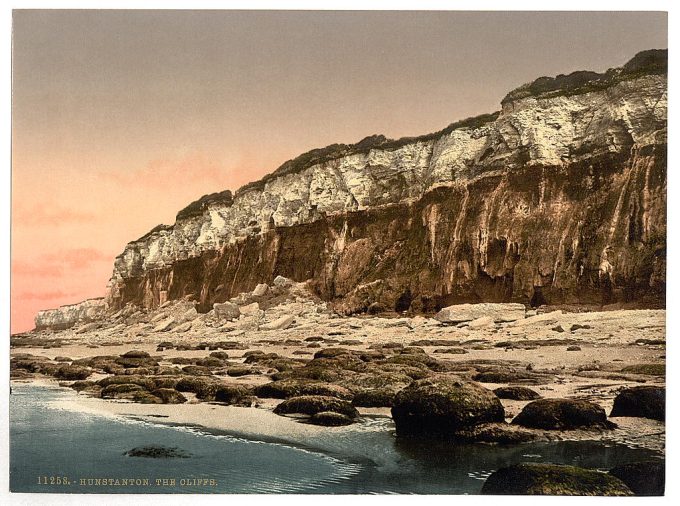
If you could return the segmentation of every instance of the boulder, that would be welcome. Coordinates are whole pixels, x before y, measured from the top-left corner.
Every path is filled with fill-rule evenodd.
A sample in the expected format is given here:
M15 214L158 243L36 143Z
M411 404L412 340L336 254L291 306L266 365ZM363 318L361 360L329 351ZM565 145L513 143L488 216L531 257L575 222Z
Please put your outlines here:
M477 318L473 320L469 323L468 328L472 330L486 328L494 326L494 319L490 316L482 316L484 317Z
M316 425L327 426L342 426L352 424L353 420L348 416L340 413L329 411L324 411L315 414L310 417L309 423Z
M346 388L338 385L316 381L294 380L281 380L262 385L255 388L254 392L257 397L264 398L271 398L284 399L292 397L311 395L333 397L345 400L351 400L353 396L352 392Z
M163 404L178 404L185 403L187 400L182 394L173 389L169 388L159 388L151 392L151 394L161 399Z
M352 404L357 407L392 407L394 403L394 399L396 395L396 391L391 388L378 388L374 389L367 389L357 392L352 400Z
M186 374L196 376L212 376L212 371L207 367L196 365L187 365L182 368L182 371Z
M160 458L164 459L169 458L189 458L190 454L176 447L169 447L150 445L149 446L137 447L127 451L123 455L132 457L153 458Z
M215 401L230 404L235 404L242 400L243 398L252 395L249 389L240 385L224 385L217 388L214 395Z
M209 378L202 376L187 376L180 379L176 385L175 389L180 392L186 392L195 393L198 399L207 400L213 399L216 391L221 385L217 382Z
M150 354L146 352L138 350L131 350L121 355L122 358L150 358Z
M457 442L472 443L481 443L514 444L533 441L539 439L539 434L533 431L517 427L503 422L504 423L489 423L477 425L467 429L460 430L455 433L455 438Z
M173 329L174 332L181 333L189 331L192 327L193 326L193 322L192 321L188 321L179 325Z
M261 297L267 294L269 290L269 286L264 283L260 283L262 284L258 284L252 292L252 296L257 297Z
M221 320L233 320L238 318L241 314L238 305L230 302L225 302L223 303L217 303L213 304L214 313L217 318Z
M136 393L145 391L143 387L139 385L130 383L124 383L120 384L111 384L103 388L101 392L101 398L133 399Z
M665 488L665 462L661 460L646 461L620 465L610 469L609 474L619 479L638 496L663 496Z
M321 412L325 412L329 411L345 415L350 418L357 418L359 414L355 407L351 405L348 401L326 396L306 396L294 397L284 401L275 407L274 413L280 415L300 413L301 414L313 415Z
M260 303L254 302L253 303L246 305L240 307L240 313L243 315L252 315L258 313L259 309L260 309L259 304Z
M294 316L290 315L285 315L269 323L260 326L260 330L283 330L291 326L295 320Z
M275 287L284 288L289 286L293 283L292 282L291 280L285 277L279 275L274 279L273 284Z
M527 317L527 318L519 320L513 323L511 328L524 327L534 325L552 325L558 322L559 319L563 314L562 310L558 310L550 312Z
M232 367L228 367L226 370L226 374L231 377L237 377L244 376L252 374L258 374L259 372L258 370L248 366L240 365Z
M462 304L449 306L440 310L435 317L439 321L443 323L453 324L467 322L479 319L485 317L491 318L494 322L509 322L524 319L526 310L524 304L512 303L482 303L478 304Z
M172 316L158 323L153 329L153 332L161 332L168 331L175 322L175 320Z
M61 365L56 371L55 376L62 379L69 380L84 380L92 374L92 370L88 368L75 365ZM41 370L41 372L45 372Z
M522 463L499 469L489 476L482 487L481 493L485 495L563 495L586 496L628 496L633 495L630 489L619 479L611 475L593 470L576 467L550 464L528 463Z
M583 400L549 398L551 399L541 399L528 403L512 422L513 424L531 428L549 430L566 430L582 428L592 428L609 429L615 427L612 423L607 421L606 413L599 405Z
M138 375L114 375L102 379L97 382L98 385L102 387L107 387L111 385L124 384L134 384L148 390L152 390L156 388L156 382L151 378Z
M449 377L435 377L415 381L397 393L392 409L392 414L398 436L455 436L455 432L485 422L504 422L504 409L498 398L489 390L476 383Z
M541 395L530 388L518 386L511 386L507 387L502 387L492 390L500 399L507 399L524 401L535 400L541 398Z
M183 313L180 318L180 321L185 322L190 322L194 320L198 317L198 313L195 307L192 307Z
M613 408L610 415L612 417L639 417L648 418L661 421L665 421L665 388L656 386L637 386L623 389L615 398Z

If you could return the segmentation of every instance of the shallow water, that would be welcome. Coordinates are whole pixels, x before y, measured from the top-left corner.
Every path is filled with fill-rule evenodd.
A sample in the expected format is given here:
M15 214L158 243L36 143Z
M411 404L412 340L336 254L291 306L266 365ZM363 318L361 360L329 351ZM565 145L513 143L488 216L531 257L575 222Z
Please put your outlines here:
M245 439L199 428L150 423L121 417L112 417L57 409L58 400L74 396L73 392L62 388L16 384L10 397L10 487L13 492L111 493L299 493L343 494L362 493L478 494L485 478L497 468L520 462L551 462L606 469L622 463L661 457L651 451L612 443L592 442L565 442L535 443L507 446L485 445L453 445L449 443L418 444L395 439L392 421L388 418L367 418L349 430L330 430L321 437L308 439L303 446ZM123 454L132 448L149 445L175 447L190 454L190 458L157 459L129 457ZM87 480L97 478L124 478L147 479L149 484L97 485ZM39 477L67 477L69 484L39 484ZM195 479L214 480L214 484L195 484ZM175 479L175 485L165 485L157 480Z

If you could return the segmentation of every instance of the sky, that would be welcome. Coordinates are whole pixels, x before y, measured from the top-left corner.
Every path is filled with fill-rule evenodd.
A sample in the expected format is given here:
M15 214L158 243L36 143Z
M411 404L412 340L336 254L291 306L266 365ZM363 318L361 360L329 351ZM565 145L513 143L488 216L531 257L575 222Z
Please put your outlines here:
M535 78L586 69L600 71L623 64L640 50L667 47L667 18L665 13L618 12L393 12L233 11L104 11L26 10L13 13L12 96L12 230L11 331L31 330L36 311L104 295L115 258L127 244L160 223L172 224L178 211L203 194L237 188L260 177L304 151L338 142L351 143L378 132L393 138L434 132L457 120L500 109L500 101L508 91Z

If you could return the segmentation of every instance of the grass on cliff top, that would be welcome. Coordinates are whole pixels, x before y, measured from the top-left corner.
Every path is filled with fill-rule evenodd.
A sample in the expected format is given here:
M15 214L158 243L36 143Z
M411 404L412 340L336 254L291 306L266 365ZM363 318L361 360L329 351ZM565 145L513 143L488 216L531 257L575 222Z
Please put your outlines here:
M267 182L282 176L299 173L308 168L318 164L324 163L354 154L365 154L373 149L394 150L411 143L424 142L436 139L448 134L455 130L464 128L475 129L496 120L500 112L496 112L472 117L450 124L440 131L415 137L405 137L398 139L389 139L382 135L375 135L369 136L354 144L333 144L326 147L311 150L283 163L279 168L257 181L246 184L236 191L236 195L255 189L262 190Z
M621 68L612 68L603 73L588 71L576 71L567 75L561 74L555 77L540 77L532 82L519 87L507 94L501 102L503 104L531 96L540 96L546 98L561 96L572 96L605 89L623 81L634 79L646 75L667 74L667 50L652 49L638 53Z

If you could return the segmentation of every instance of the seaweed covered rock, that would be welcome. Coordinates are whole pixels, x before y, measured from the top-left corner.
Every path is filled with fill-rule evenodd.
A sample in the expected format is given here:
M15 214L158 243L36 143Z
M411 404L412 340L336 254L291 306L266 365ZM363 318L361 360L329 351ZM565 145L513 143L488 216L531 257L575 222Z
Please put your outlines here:
M209 368L197 365L188 365L182 368L183 373L195 376L211 376L212 372Z
M198 399L207 400L213 400L216 391L220 385L217 381L201 376L188 376L180 379L176 385L175 389L180 392L187 392L194 393Z
M303 396L291 398L282 402L274 409L274 413L281 415L290 414L299 414L314 415L318 413L328 411L342 414L354 419L360 415L355 407L347 401L332 397L316 396Z
M153 445L147 445L149 446L137 447L125 452L123 455L132 457L153 458L189 458L190 454L176 447L169 447Z
M165 402L159 397L149 392L141 390L143 391L134 392L131 399L133 402L145 404L161 404Z
M252 393L249 389L241 385L222 385L217 388L214 395L215 401L231 405L240 403L239 402L243 399L250 396Z
M511 423L530 428L549 430L565 430L583 428L611 429L615 425L608 421L604 409L598 405L588 401L571 399L552 399L540 399L527 404Z
M84 380L92 374L92 370L88 368L79 366L69 365L61 365L56 371L55 376L62 379L69 380Z
M518 386L511 386L507 387L502 387L492 390L500 399L505 399L525 401L538 399L542 396L530 388Z
M660 496L664 495L665 485L665 461L655 460L620 465L610 469L609 474L619 479L629 487L636 495L643 496Z
M481 443L514 444L528 442L539 439L539 435L535 432L505 423L489 423L472 426L473 427L457 431L454 437L458 442L473 443Z
M101 393L101 398L106 398L127 399L132 400L137 393L141 392L145 392L144 388L139 385L130 383L124 383L120 384L112 384L104 387Z
M395 397L397 392L391 388L375 388L373 389L367 389L356 392L352 401L352 405L359 407L393 407Z
M97 382L100 386L105 388L111 385L120 384L135 384L147 390L151 390L157 387L155 381L151 378L139 375L114 375L102 379Z
M656 386L637 386L623 389L615 398L613 408L610 415L612 417L639 417L648 418L661 421L665 421L665 388Z
M549 383L553 379L550 375L530 372L525 370L489 370L480 372L473 376L472 380L484 383L510 383L536 385Z
M186 402L188 400L180 393L173 389L169 388L159 388L151 392L151 394L161 399L162 403L167 404L181 404Z
M511 466L497 470L488 477L482 488L481 493L488 495L564 495L587 496L628 496L633 495L631 490L621 481L612 475L592 470L571 466L531 463L525 463Z
M283 399L306 395L318 395L332 397L347 400L351 400L353 396L352 392L348 389L338 385L318 381L308 380L282 380L265 384L257 387L254 392L257 397Z
M397 393L392 410L392 414L398 436L434 436L455 437L456 432L485 422L504 422L504 409L497 396L489 390L475 383L452 377L434 377L415 381Z
M325 411L314 414L310 418L308 422L315 425L328 426L341 426L348 425L353 423L353 419L346 415L340 413L329 411Z
M148 358L150 357L150 354L146 352L138 350L131 350L121 355L122 358L131 358L135 359Z
M126 369L131 368L151 367L155 367L159 365L159 364L154 358L148 357L133 358L129 357L122 357L115 359L114 363Z

